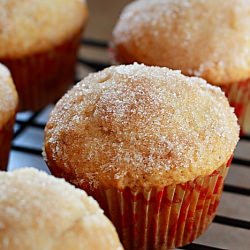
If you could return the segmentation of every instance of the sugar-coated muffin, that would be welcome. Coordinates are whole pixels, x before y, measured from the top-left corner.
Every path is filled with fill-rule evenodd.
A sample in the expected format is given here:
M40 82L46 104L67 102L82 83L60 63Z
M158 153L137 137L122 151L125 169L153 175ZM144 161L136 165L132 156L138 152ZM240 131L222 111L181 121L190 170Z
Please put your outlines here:
M13 131L13 127L18 103L18 96L9 71L4 65L0 64L0 170L6 170L7 167L10 148Z
M56 101L67 89L74 80L74 71L77 51L82 32L86 22L87 16L87 8L85 0L73 0L69 1L65 0L21 0L10 0L6 1L0 1L0 61L8 66L13 76L14 81L20 97L20 110L37 110L52 102Z
M250 0L230 0L226 1L220 0L213 0L209 1L199 0L154 0L150 1L142 0L138 0L128 5L122 13L113 33L113 52L118 62L123 63L141 62L150 65L164 66L173 69L181 70L185 75L202 77L212 84L220 86L225 91L231 105L235 107L238 118L243 133L250 134L250 28Z
M233 152L239 138L239 130L236 117L223 92L217 87L213 87L200 78L186 77L179 72L164 68L135 64L124 66L114 66L97 73L91 74L79 83L58 102L50 117L45 130L45 159L52 173L57 176L62 177L94 196L116 227L126 249L168 249L189 243L204 231L213 218L218 204L223 184Z
M22 249L29 250L91 250L95 249L116 250L122 250L117 234L113 226L110 222L103 214L97 203L83 191L75 188L61 179L57 179L35 169L27 168L11 172L0 172L0 216L1 220L0 227L0 250L18 250Z

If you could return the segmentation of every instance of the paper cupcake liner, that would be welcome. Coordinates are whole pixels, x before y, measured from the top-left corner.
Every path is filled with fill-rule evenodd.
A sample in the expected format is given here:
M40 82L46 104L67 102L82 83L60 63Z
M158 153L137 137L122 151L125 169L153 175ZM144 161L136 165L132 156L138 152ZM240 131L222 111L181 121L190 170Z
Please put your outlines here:
M0 125L0 170L7 170L8 161L11 144L11 142L13 134L13 128L15 120L15 115L9 119L7 123L6 123L1 127Z
M52 47L48 50L39 53L33 54L20 58L8 58L4 59L0 58L0 61L7 66L10 70L20 98L20 104L19 108L21 111L26 110L31 110L36 111L50 103L55 101L63 95L71 84L74 82L75 69L76 57L82 31L81 29L71 38L56 46Z
M227 174L231 160L228 163L222 166L208 176L201 176L192 181L181 184L166 186L162 188L152 188L148 190L136 192L128 187L122 190L118 190L114 188L106 189L85 190L98 201L100 205L117 229L120 238L126 250L144 250L169 249L188 244L198 237L208 226L212 221L218 206L224 183L224 179Z
M250 135L250 79L246 80L247 81L231 84L227 86L222 86L222 89L225 93L229 101L230 105L234 107L235 108L235 112L238 118L239 123L241 127L241 133L242 135L246 134Z

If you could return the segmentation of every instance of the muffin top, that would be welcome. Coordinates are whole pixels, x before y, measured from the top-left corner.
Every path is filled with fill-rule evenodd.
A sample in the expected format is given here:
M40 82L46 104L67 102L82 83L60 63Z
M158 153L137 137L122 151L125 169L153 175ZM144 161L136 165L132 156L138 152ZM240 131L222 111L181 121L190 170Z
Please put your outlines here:
M0 239L0 250L18 250L22 249L29 250L60 250L64 249L85 250L99 249L112 250L122 250L118 237L113 226L110 221L106 218L96 202L92 198L87 196L85 192L75 188L61 179L57 179L34 169L25 169L7 173L5 172L0 172Z
M72 37L74 33L80 31L81 28L87 16L87 9L85 0L38 0L2 0L0 3L0 58L16 58L31 54L32 53L40 52L61 43L67 39Z
M126 7L122 13L113 33L113 44L115 53L118 60L123 63L130 63L135 61L151 65L165 66L174 69L180 69L185 75L200 76L212 84L223 85L248 79L250 75L250 0L196 0L140 0L133 2Z
M223 92L217 87L213 87L200 78L183 76L180 72L164 68L134 64L125 66L114 66L97 73L90 74L65 95L57 104L51 115L45 131L45 152L46 160L52 172L78 185L89 183L94 186L103 185L108 187L113 186L121 188L126 186L147 187L168 185L174 183L182 183L200 176L209 174L226 162L232 154L238 140L239 130L236 117Z
M18 100L18 96L9 71L4 65L0 64L0 131L1 129L1 125L6 123L15 113L17 108Z

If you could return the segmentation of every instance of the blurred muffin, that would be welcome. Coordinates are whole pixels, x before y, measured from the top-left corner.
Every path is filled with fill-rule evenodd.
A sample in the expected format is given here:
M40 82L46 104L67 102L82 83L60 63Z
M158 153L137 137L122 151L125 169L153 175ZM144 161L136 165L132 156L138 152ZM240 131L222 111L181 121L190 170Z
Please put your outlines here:
M22 249L29 250L60 250L64 249L71 250L91 250L95 249L116 250L122 250L118 237L113 226L110 222L103 214L103 212L92 198L87 196L86 193L75 188L63 180L58 179L33 169L24 169L12 172L0 172L0 216L1 220L0 229L0 250L18 250Z
M12 136L13 132L13 128L18 102L18 96L9 71L4 65L0 64L0 170L6 170L7 168L9 154Z
M220 86L225 92L231 105L235 108L243 134L244 133L250 134L250 23L250 4L249 0L230 0L226 1L220 0L202 1L204 0L181 0L177 1L173 0L154 0L150 1L140 0L132 3L124 9L113 33L113 52L118 62L127 64L135 61L151 65L164 66L174 69L180 69L185 75L194 76L199 76L205 79L212 84Z
M186 77L179 72L163 68L134 64L134 65L111 67L97 73L91 74L79 83L60 100L53 111L45 129L45 158L52 173L67 180L95 197L107 215L113 222L126 249L166 249L184 245L192 241L204 231L212 220L219 202L223 184L234 149L238 140L239 130L236 118L220 88L208 85L203 79Z
M54 101L61 97L67 89L74 81L74 71L77 51L82 33L87 17L87 7L84 0L56 0L52 1L48 0L25 0L21 1L17 0L9 0L7 1L0 1L0 61L9 67L13 77L18 92L20 97L20 110L37 110Z

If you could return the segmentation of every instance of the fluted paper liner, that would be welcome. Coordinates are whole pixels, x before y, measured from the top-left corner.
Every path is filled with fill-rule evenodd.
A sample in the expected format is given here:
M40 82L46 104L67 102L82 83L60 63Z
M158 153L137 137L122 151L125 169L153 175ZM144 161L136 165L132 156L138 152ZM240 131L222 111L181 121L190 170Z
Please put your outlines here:
M0 170L7 170L7 167L9 155L11 144L12 137L13 133L13 128L15 119L15 115L13 115L8 121L8 122L1 127L0 125Z
M224 183L224 179L227 174L231 159L228 163L223 165L208 176L201 176L192 181L181 184L166 186L162 188L155 187L148 190L137 192L127 188L120 190L114 188L108 189L85 190L96 199L115 226L126 250L144 250L169 249L188 244L198 237L208 226L212 221L218 206Z
M77 52L79 46L82 30L80 30L70 38L62 43L52 47L50 49L34 54L29 55L19 58L11 58L1 59L1 62L5 64L10 70L19 95L20 103L20 110L31 110L36 111L42 108L52 102L54 102L66 92L70 85L74 83L75 67Z
M230 84L230 85L223 86L222 89L225 93L229 101L230 105L234 107L235 108L235 112L238 118L239 123L241 128L241 133L242 135L246 134L250 135L250 79L247 80L242 82Z

